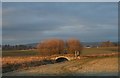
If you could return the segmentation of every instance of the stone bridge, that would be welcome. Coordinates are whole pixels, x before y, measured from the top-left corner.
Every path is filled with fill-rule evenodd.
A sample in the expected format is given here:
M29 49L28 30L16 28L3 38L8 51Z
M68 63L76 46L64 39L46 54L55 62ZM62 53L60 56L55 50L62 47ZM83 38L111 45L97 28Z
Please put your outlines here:
M53 56L49 59L54 60L58 62L67 61L73 60L78 58L80 57L76 57L72 55L59 55L57 56Z

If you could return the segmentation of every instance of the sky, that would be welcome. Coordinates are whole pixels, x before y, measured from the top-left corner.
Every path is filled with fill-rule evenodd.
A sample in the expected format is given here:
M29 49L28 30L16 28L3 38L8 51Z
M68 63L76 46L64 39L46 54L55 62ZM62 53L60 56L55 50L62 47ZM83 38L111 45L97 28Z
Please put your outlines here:
M3 2L2 5L2 40L3 44L24 44L40 42L42 40L50 38L58 38L66 40L66 39L73 38L73 37L78 39L82 42L97 42L109 40L112 41L118 41L118 7L117 2L92 2L79 2L75 3L65 2L61 3L57 2L45 2L47 3L41 2Z
M0 46L2 43L2 3L0 1Z
M119 2L119 0L2 0L2 2L29 2L27 1L32 2Z

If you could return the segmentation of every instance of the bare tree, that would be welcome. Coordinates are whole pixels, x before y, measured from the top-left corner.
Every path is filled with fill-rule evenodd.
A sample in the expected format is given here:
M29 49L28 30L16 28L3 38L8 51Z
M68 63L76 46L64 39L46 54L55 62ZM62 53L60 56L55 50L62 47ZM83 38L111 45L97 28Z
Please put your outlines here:
M83 47L82 46L82 45L79 40L72 38L73 39L68 39L66 43L66 45L67 43L68 53L72 54L76 53L74 52L77 51L81 52Z
M45 40L39 43L37 46L38 51L43 55L48 55L57 54L61 54L63 52L64 48L64 41L59 39L47 39L49 40Z

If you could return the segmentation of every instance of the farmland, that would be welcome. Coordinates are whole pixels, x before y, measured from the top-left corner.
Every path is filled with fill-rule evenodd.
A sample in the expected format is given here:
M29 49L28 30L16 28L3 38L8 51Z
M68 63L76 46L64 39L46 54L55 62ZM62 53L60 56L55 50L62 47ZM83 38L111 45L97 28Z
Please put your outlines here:
M19 57L26 56L33 56L40 55L40 52L38 52L35 50L4 50L6 51L2 51L2 56L5 57L12 57L16 56L14 57L18 56L16 57L21 56ZM114 53L118 52L118 47L112 47L108 48L110 47L106 48L108 47L104 48L105 47L101 48L84 48L82 52L81 51L81 55L87 55L92 54L96 54L109 53Z
M12 72L4 73L3 76L23 76L21 75L28 76L93 76L91 75L96 76L117 76L118 74L118 61L117 57L106 57L102 58L92 58L79 60L75 60L66 62L51 64L43 65L35 67L31 67L26 69L20 69Z
M36 67L36 71L37 71L37 67L41 66L42 64L40 63L44 63L43 65L47 66L46 64L48 63L49 66L49 64L54 65L51 67L55 66L55 67L59 65L59 63L57 64L53 64L53 62L51 61L44 60L48 57L45 57L41 56L39 52L36 52L36 50L10 50L8 51L3 51L2 54L3 52L2 63L3 67L8 67L5 71L9 69L10 67L8 66L13 66L11 67L12 69L8 71L6 72L8 72L17 70L22 69L22 71L26 70L30 70L29 69L33 71L32 68ZM81 51L81 56L89 55L98 54L107 54L116 53L118 52L118 48L116 47L112 47L108 48L84 48L82 52ZM74 63L76 64L72 63L77 61L77 60L72 61L68 61L66 64L66 62L63 64L61 65L60 63L61 66L65 64L65 65L68 64L69 62L74 68L74 65L83 64L83 65L87 65L89 61L90 62L95 61L95 65L97 61L97 60L108 59L109 62L110 60L110 59L114 61L114 63L111 62L111 66L112 64L113 66L114 67L115 64L117 67L117 56L112 56L110 57L94 58L88 58L80 60L80 61L78 60L78 63ZM69 64L67 68L66 67L66 65L65 67L66 71L67 70L66 73L68 70ZM117 69L116 71L117 68L113 68L112 70L114 70L116 73ZM78 68L78 70L82 72L83 71L86 69L79 70ZM99 69L95 69L95 71L97 70ZM40 73L36 74L39 75L39 74ZM90 68L89 66L88 68ZM60 71L62 71L61 69ZM99 66L99 63L98 64ZM108 68L109 70L109 67Z
M22 57L23 56L30 56L39 55L39 52L37 52L34 50L4 50L6 51L2 51L2 56L5 57L12 57L16 56L14 57L18 56L16 57L20 56Z

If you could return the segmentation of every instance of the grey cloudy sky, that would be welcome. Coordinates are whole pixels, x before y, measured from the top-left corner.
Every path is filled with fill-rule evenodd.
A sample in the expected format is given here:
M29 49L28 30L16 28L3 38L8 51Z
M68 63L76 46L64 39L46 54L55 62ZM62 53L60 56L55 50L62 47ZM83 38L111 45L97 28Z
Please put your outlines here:
M41 40L49 38L56 38L67 39L73 37L80 39L82 41L87 42L106 41L104 40L118 41L118 7L117 2L106 2L108 3L102 2L96 2L90 3L85 2L69 3L70 2L57 3L53 2L49 3L37 2L38 3L32 2L14 2L16 3L8 2L3 2L2 5L2 30L3 44L22 44L38 42Z
M119 2L119 0L1 0L4 2Z

